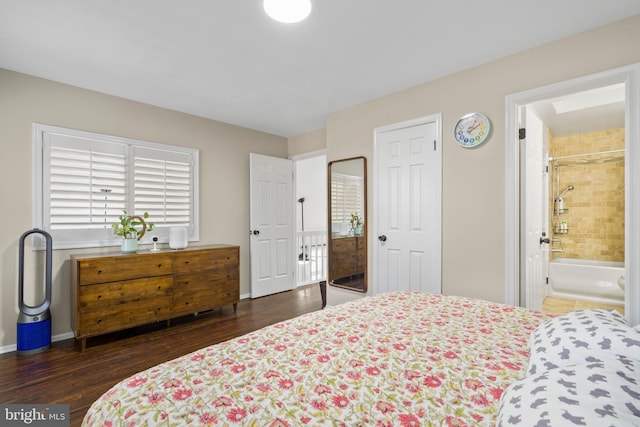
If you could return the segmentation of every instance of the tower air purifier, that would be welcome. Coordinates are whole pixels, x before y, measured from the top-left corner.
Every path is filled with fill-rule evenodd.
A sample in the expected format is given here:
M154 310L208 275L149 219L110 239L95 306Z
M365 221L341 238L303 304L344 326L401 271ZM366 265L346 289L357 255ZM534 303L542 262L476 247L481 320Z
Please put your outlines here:
M18 296L19 313L17 323L17 355L22 356L36 354L44 351L51 347L51 317L49 308L51 303L52 287L52 239L49 233L38 229L34 229L26 232L21 236L19 243L19 263ZM31 306L27 305L24 301L24 242L26 237L35 233L43 235L46 241L45 299L39 305Z

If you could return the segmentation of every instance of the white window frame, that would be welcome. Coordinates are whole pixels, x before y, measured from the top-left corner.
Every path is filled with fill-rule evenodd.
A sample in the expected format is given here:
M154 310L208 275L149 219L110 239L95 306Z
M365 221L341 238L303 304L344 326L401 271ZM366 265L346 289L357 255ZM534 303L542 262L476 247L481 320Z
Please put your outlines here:
M124 147L126 167L126 186L124 207L130 215L139 212L133 212L134 200L134 181L135 177L134 160L135 152L166 152L167 161L176 156L190 161L190 179L189 200L190 210L189 214L188 237L189 241L199 241L199 149L150 142L34 123L32 127L33 149L33 227L49 232L53 238L53 249L87 248L91 247L120 246L122 237L114 235L110 226L98 232L92 231L90 238L77 238L84 234L81 229L59 231L51 230L47 207L48 205L47 192L49 188L46 181L49 174L49 164L45 164L46 152L45 140L52 134L90 140L92 144L104 144L106 151L111 151L110 147ZM157 237L159 243L167 243L169 239L169 229L171 224L164 224L151 214L148 220L155 223L156 227L151 233L147 233L139 243L150 244L153 237ZM34 239L34 245L39 249L44 249L44 239Z

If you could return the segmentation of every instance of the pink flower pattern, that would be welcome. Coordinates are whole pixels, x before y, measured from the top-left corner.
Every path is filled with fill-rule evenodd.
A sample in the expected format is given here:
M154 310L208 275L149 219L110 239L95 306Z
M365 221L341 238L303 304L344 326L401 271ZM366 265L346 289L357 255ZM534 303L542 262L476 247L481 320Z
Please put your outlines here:
M527 342L530 333L549 317L539 312L473 299L413 292L397 292L377 295L305 315L193 353L157 366L122 381L93 403L82 424L86 427L116 425L257 425L270 426L323 425L432 426L494 426L499 397L507 386L525 375L528 357Z

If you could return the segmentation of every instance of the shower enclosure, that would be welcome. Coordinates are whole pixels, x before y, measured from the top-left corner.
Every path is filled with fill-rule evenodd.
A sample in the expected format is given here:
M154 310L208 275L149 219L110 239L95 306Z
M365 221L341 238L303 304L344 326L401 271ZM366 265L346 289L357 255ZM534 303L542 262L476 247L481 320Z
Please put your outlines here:
M557 156L549 158L550 184L550 212L551 236L549 272L549 295L619 305L624 305L624 261L625 205L624 170L625 149L616 148L580 153L564 153L557 147L576 147L568 141L559 141L552 149ZM612 147L624 142L624 135L610 130L587 135L602 144L603 139Z

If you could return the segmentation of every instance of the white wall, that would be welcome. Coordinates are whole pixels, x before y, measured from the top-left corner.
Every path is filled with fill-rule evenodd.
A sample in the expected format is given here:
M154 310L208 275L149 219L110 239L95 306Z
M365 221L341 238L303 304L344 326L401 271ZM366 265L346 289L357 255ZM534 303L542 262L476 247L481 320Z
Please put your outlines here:
M327 229L327 164L325 155L322 155L296 161L296 200L305 197L304 208L304 231L318 231ZM301 231L301 204L296 202L297 231Z

